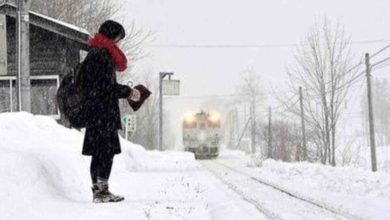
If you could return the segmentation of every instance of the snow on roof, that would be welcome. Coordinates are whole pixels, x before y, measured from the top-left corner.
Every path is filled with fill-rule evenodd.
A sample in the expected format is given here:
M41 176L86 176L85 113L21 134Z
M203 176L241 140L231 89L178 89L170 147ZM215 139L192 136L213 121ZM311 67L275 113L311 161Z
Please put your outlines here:
M74 30L85 34L90 35L90 33L85 29L69 23L56 19L53 18L36 12L34 12L30 10L29 13L45 19L61 25Z
M29 10L29 14L36 15L34 16L40 17L44 19L60 25L76 31L87 35L90 35L90 33L85 29L77 26L51 17ZM16 9L17 7L17 6L7 1L2 0L1 2L0 0L0 7L7 5L12 7Z

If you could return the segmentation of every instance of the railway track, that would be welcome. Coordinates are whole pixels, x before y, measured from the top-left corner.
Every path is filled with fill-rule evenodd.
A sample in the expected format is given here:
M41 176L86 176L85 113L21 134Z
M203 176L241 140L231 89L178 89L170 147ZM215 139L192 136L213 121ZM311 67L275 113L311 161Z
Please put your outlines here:
M231 189L237 193L248 202L255 206L258 210L271 219L281 220L300 219L346 219L361 220L366 219L361 217L353 215L337 208L303 196L267 181L251 175L238 169L216 160L210 161L201 161L202 165L206 168Z

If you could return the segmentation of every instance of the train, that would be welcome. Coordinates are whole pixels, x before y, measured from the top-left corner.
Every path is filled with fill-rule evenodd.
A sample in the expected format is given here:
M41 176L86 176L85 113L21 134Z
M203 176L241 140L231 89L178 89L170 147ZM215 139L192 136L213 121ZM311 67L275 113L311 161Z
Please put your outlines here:
M194 153L196 159L210 159L218 157L221 140L221 115L217 112L207 112L203 110L197 113L190 113L185 116L183 120L183 143L185 151Z

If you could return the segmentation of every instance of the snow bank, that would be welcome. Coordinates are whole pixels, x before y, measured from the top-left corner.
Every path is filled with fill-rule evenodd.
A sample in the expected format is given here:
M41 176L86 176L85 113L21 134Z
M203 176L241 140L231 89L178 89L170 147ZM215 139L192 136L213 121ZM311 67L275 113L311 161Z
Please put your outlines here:
M297 192L310 198L314 198L322 202L333 206L355 215L364 217L368 219L390 219L390 209L388 204L390 204L390 176L385 172L372 172L366 169L353 167L337 167L325 166L321 164L316 164L303 162L299 163L287 163L270 160L265 160L257 175L262 178Z
M94 217L98 219L109 219L122 216L125 220L134 213L135 219L143 219L138 216L145 216L145 208L133 203L134 211L122 204L117 205L112 209L97 208L91 203L90 178L89 169L90 157L82 156L81 151L84 134L78 130L65 128L49 117L36 115L24 112L16 113L0 113L0 177L1 181L0 200L0 219L88 219ZM149 189L141 188L137 192L130 191L139 185L143 186L149 183L139 183L148 179L150 175L138 176L130 175L129 171L150 170L164 170L168 171L195 168L199 166L195 161L192 154L173 152L166 153L145 151L143 147L121 139L122 151L124 152L115 158L113 173L114 179L120 176L120 180L113 181L113 187L125 189L130 187L129 193L136 193L132 196L145 200L144 193ZM149 206L148 212L155 216L166 215L172 217L171 210L167 209L164 202L159 205ZM195 205L183 205L189 216L202 209L207 210L203 206L204 202L193 199L189 199L195 202ZM155 181L159 184L167 181L159 176L161 181ZM155 187L159 189L160 185L155 186L151 185L150 188ZM199 213L207 216L207 211ZM99 210L95 213L86 210ZM184 215L179 210L178 215ZM194 195L189 194L185 199ZM74 210L69 213L65 210ZM186 182L185 187L190 187ZM141 206L146 206L141 201ZM188 211L192 207L193 211Z
M0 145L0 164L0 173L3 183L11 183L6 187L17 187L29 189L33 186L48 186L63 191L73 187L77 184L85 184L76 178L83 175L88 175L87 169L83 170L81 166L88 166L87 158L79 156L80 148L83 138L83 134L74 129L67 129L57 124L55 120L48 117L40 116L35 116L24 112L19 113L4 113L0 114L0 130L1 134Z
M378 170L383 171L390 173L390 146L377 146L376 149L377 162ZM363 167L369 169L371 169L371 154L369 146L359 149L356 161L354 164L356 166Z
M298 163L287 163L271 160L267 160L263 162L261 170L262 175L271 176L276 177L285 181L297 181L302 182L306 186L316 190L324 190L336 193L343 193L358 196L366 196L388 198L390 194L390 177L387 173L381 172L375 172L375 173L365 169L352 167L337 167L325 166L321 164L316 164L304 162Z
M71 129L61 126L53 118L38 115L34 115L24 112L19 113L4 113L0 114L0 130L1 134L0 141L0 149L36 153L57 153L62 155L73 154L78 154L73 156L77 157L81 154L81 150L84 134L76 129ZM185 169L190 168L194 168L198 166L194 161L193 154L180 152L169 152L162 154L159 152L148 152L141 146L130 142L120 137L120 140L123 154L118 156L119 163L125 164L128 169L136 170L149 169L163 169L180 168ZM79 160L82 161L89 157L80 157ZM125 162L120 160L126 160Z
M222 163L235 167L252 176L288 191L302 197L327 206L346 214L353 216L359 216L365 219L376 219L381 220L390 219L390 184L390 175L386 172L381 171L373 173L368 168L350 167L337 167L325 166L321 164L303 162L289 163L269 159L262 162L260 167L248 167L248 161L252 160L248 157L245 159L239 159L221 160Z

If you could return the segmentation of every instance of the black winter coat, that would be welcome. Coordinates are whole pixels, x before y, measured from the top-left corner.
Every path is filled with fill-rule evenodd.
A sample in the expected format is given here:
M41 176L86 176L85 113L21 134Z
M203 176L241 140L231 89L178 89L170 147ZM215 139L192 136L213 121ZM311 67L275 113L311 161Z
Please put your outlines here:
M120 116L119 103L118 99L122 98L126 98L131 94L131 89L129 86L118 84L116 80L115 67L108 50L101 48L92 48L88 53L80 68L80 78L76 82L78 87L79 85L86 101L85 104L84 113L87 117L86 126L86 131L82 154L87 155L112 154L117 154L121 152L117 130L122 128Z

